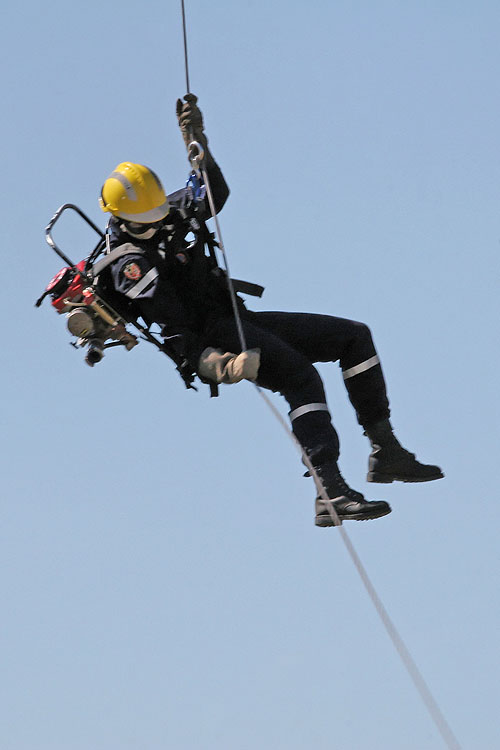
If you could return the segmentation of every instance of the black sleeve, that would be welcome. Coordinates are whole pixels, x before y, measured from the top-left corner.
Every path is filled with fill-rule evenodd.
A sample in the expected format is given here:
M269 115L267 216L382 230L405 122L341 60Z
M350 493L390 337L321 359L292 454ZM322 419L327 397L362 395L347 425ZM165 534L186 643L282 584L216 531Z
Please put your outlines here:
M153 298L158 281L158 273L149 260L142 254L131 254L121 257L111 265L111 275L115 291L128 297L133 290L138 289L139 281L144 288L131 298L138 301L144 298Z
M222 209L229 195L229 188L223 175L220 168L209 151L207 150L205 165L206 170L213 196L216 212L217 214ZM210 208L207 197L205 199L205 209L207 218L211 216Z

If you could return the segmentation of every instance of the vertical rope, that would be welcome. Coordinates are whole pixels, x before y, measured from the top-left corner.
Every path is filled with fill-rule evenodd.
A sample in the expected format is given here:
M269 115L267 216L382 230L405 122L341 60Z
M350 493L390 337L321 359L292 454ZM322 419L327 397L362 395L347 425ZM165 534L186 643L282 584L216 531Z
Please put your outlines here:
M238 307L237 299L232 279L229 268L228 260L223 241L219 223L215 208L215 205L208 175L205 169L202 167L202 175L206 188L207 196L210 208L211 216L214 221L216 229L216 234L219 247L223 257L225 272L234 316L237 327L239 341L242 352L247 349L245 336Z
M326 506L335 526L339 526L339 532L349 555L376 610L387 633L443 740L449 750L462 750L458 742L408 649L389 615L368 575L364 566L340 520L321 480L300 443L281 414L256 382L252 384L284 429L301 454L303 460L314 479L319 494L326 502ZM202 167L201 169L211 213L215 225L217 239L224 263L229 291L240 344L242 351L246 351L246 342L233 283L230 273L228 260L216 211L207 171ZM186 84L189 93L189 81L184 0L181 0L184 41Z
M186 93L190 93L189 69L188 66L188 58L187 39L186 22L185 7L184 0L181 0L182 23L183 29L184 53L185 72L186 84Z

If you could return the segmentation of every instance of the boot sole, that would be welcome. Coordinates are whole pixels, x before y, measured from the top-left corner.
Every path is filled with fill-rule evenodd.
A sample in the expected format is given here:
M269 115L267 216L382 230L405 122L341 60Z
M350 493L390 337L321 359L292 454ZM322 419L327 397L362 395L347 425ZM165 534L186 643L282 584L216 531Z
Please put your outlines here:
M339 519L341 523L348 520L364 521L373 520L388 515L391 511L390 507L389 509L372 514L362 513L346 515L340 515ZM316 517L315 521L315 525L319 527L334 527L339 524L334 524L330 515L323 517Z
M405 483L419 483L437 480L438 479L444 478L444 474L442 473L423 478L410 478L402 476L392 475L388 475L377 472L368 472L366 479L367 482L376 483L391 483L395 481L399 481Z

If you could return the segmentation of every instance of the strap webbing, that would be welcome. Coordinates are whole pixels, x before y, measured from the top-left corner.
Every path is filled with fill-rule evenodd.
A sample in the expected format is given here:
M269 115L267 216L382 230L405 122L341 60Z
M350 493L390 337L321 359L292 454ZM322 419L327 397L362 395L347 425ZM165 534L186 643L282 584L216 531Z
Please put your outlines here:
M95 279L105 268L119 258L128 254L143 254L143 251L138 247L130 243L126 243L121 245L112 250L101 260L96 263L92 266L92 274Z

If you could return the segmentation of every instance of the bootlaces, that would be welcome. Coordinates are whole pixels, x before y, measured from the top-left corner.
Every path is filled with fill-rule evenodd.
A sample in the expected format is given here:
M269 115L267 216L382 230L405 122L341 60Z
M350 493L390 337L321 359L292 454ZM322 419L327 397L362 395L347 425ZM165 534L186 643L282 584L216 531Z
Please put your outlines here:
M359 501L364 499L363 495L349 487L339 470L334 473L332 485L334 482L336 487L342 491L343 495L351 499Z

